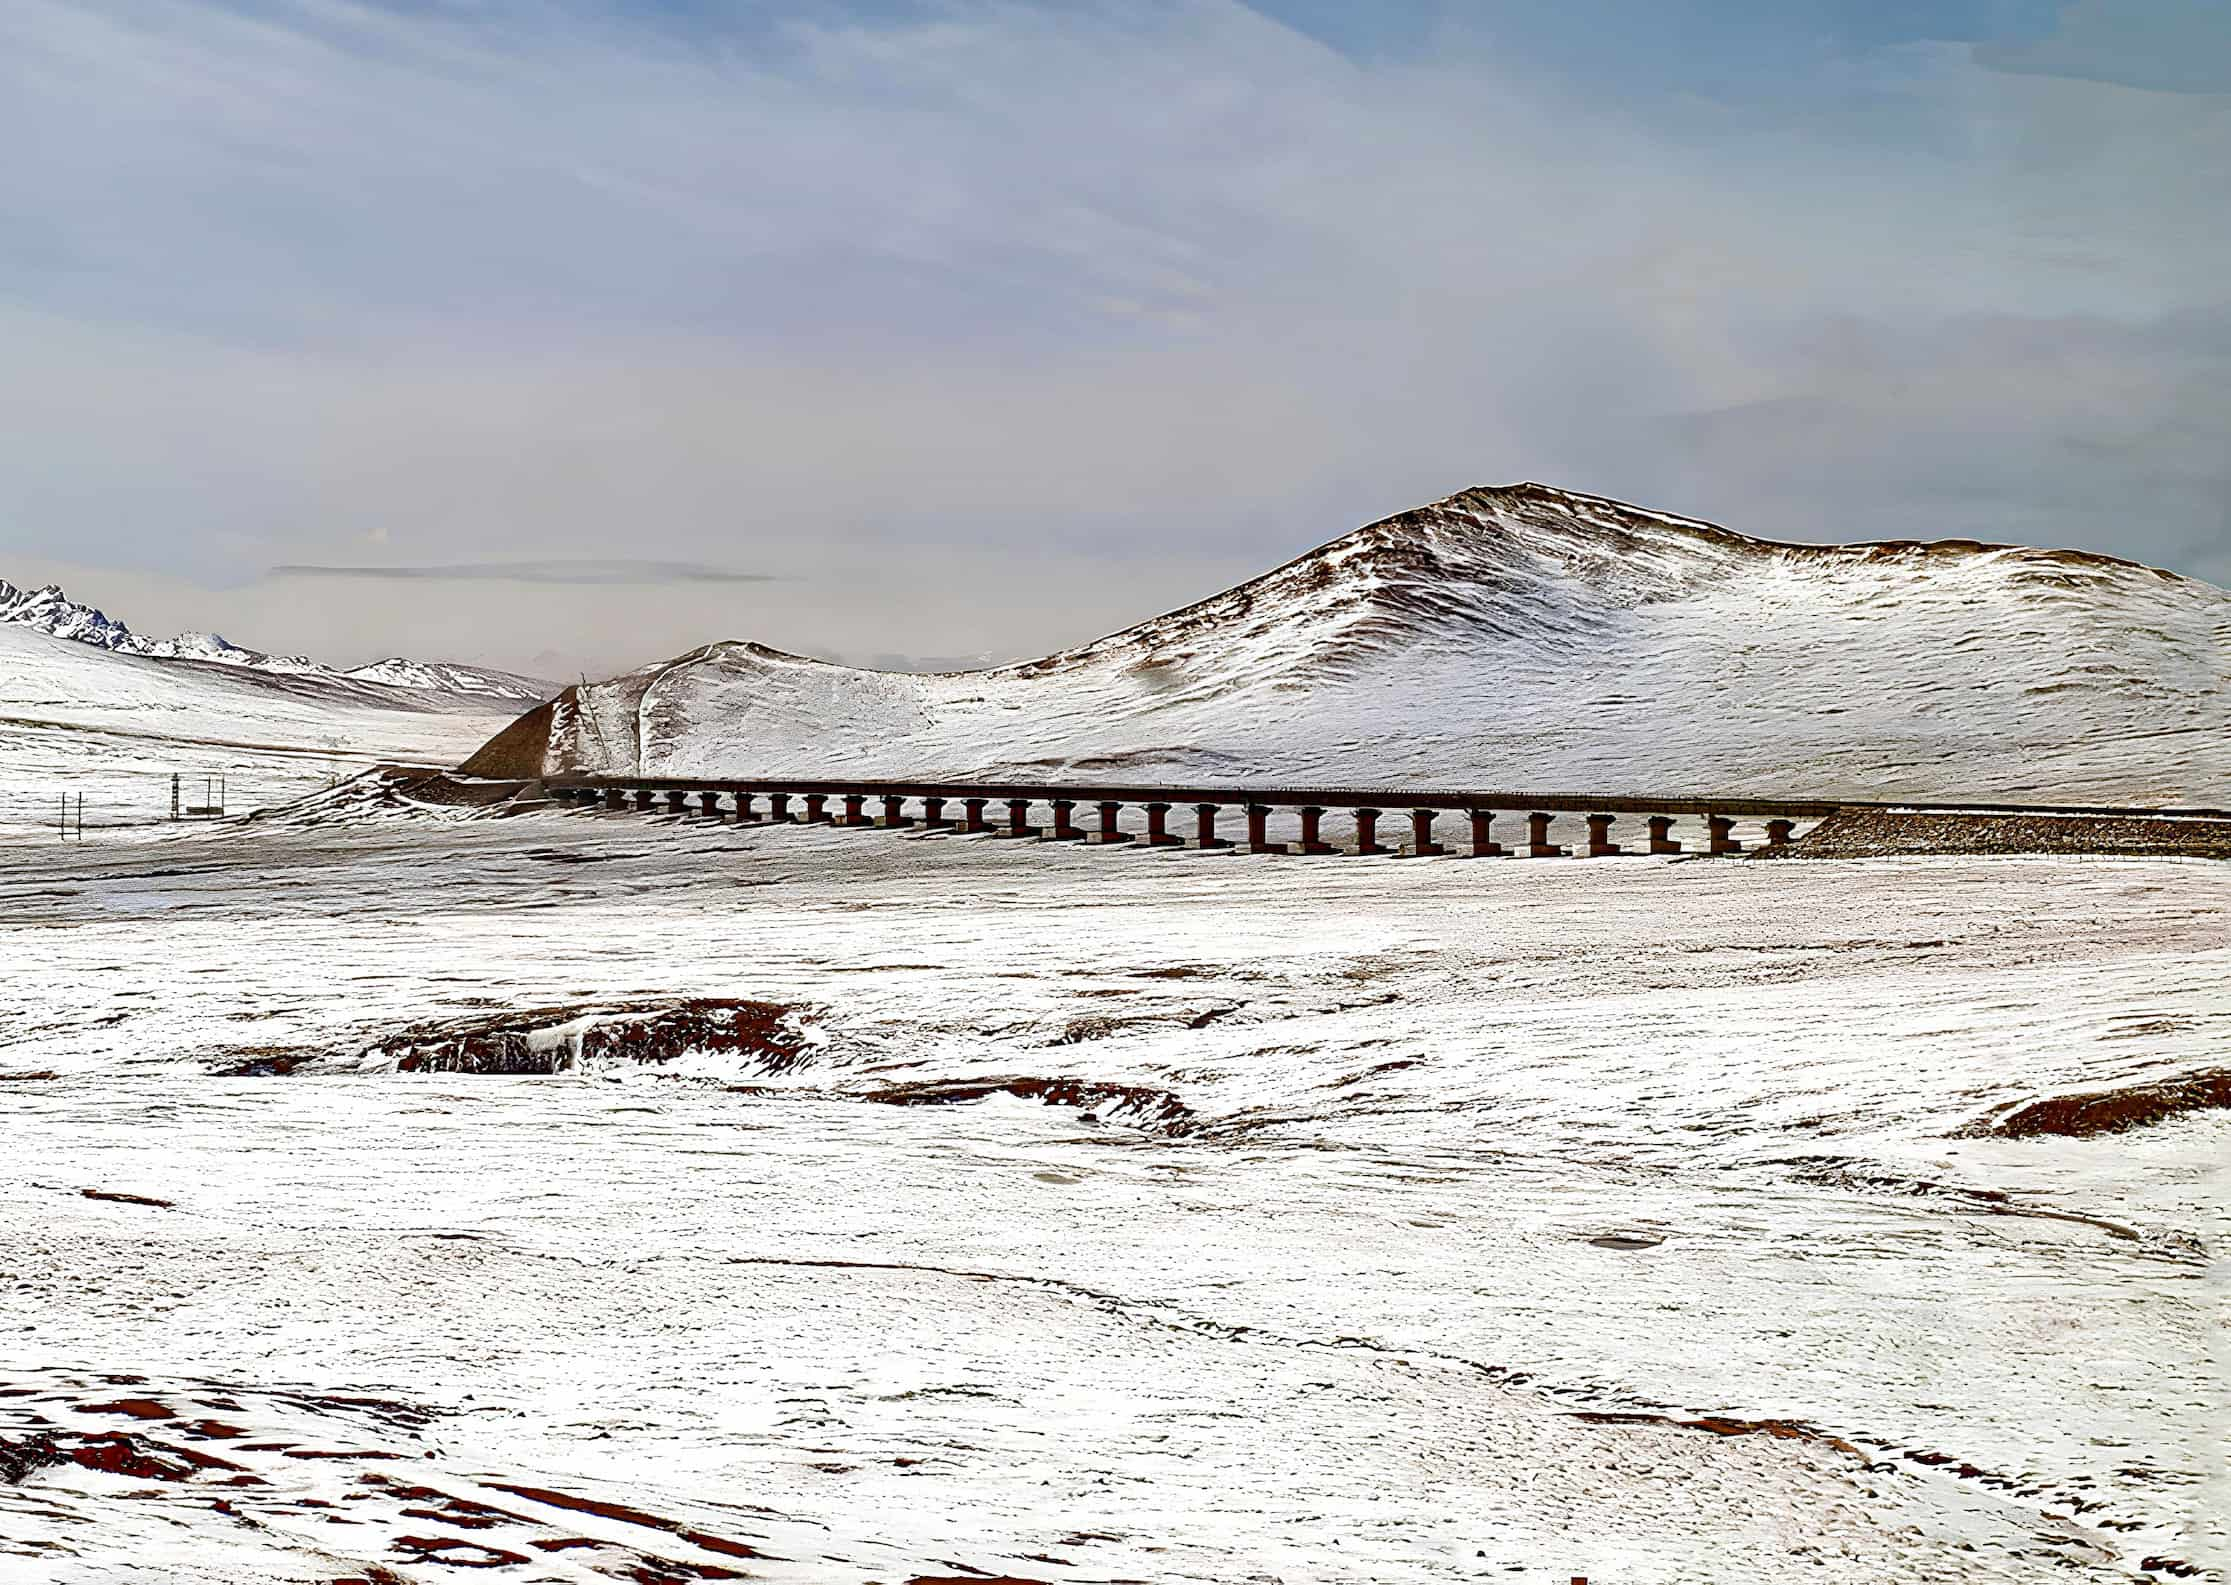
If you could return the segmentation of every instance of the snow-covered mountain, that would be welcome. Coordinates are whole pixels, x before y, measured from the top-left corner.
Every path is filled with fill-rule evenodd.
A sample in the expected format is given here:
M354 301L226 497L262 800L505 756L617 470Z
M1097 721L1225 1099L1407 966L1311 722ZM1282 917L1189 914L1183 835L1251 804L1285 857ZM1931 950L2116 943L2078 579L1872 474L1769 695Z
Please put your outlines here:
M448 764L501 725L517 701L359 681L318 668L300 673L238 664L204 665L56 637L27 624L0 622L0 829L53 823L59 797L83 795L88 828L159 822L168 815L170 776L177 774L199 795L205 778L225 777L233 810L292 799L378 761Z
M140 635L96 607L69 598L60 587L51 583L29 591L0 578L0 622L118 653L158 659L199 661L267 672L359 681L474 698L533 702L555 694L556 684L508 672L447 662L424 662L392 657L340 672L301 656L276 655L236 645L216 633L190 632L159 640Z
M279 656L234 645L219 634L193 631L163 640L146 638L95 607L70 599L60 587L51 583L28 591L0 578L0 621L115 652L161 659L185 659L289 673L316 673L328 670L303 656Z
M515 673L448 662L417 661L403 657L390 657L345 670L341 675L360 681L460 696L533 702L547 699L557 691L557 684Z
M1255 776L1371 783L1405 779L1509 787L2223 803L2231 783L2231 595L2204 583L2101 555L1944 541L1817 546L1779 543L1585 494L1523 484L1472 490L1361 528L1238 587L1073 650L991 671L916 675L863 671L729 641L561 695L492 740L467 766L486 773L641 772L712 776L796 773L1142 780Z

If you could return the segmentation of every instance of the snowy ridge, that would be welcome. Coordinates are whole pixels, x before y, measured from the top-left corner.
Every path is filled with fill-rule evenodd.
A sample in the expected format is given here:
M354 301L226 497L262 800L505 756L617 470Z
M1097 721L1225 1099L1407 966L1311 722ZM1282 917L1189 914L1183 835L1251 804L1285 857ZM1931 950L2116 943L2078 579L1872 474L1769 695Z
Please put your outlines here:
M165 641L145 638L95 607L71 599L55 584L26 591L0 578L0 621L115 652L161 659L187 659L278 672L316 674L329 670L302 656L278 656L238 646L215 633L187 632Z
M940 674L879 674L729 642L561 695L535 731L525 721L469 764L496 773L823 774L1145 779L1257 776L1890 797L2003 797L2028 802L2219 802L2231 772L2231 596L2206 584L2105 556L1958 542L1820 546L1777 543L1594 496L1527 484L1469 491L1359 529L1236 588L1061 654L989 671Z
M59 586L51 583L29 591L0 578L0 621L107 651L155 659L199 661L266 672L362 682L459 696L532 702L556 693L556 684L504 671L449 662L431 662L392 657L342 671L297 655L277 655L240 646L213 632L188 632L160 641L140 635L98 608L69 598Z
M446 662L419 661L403 657L391 657L348 669L340 674L359 681L464 696L483 696L493 699L539 702L559 691L555 683L505 671Z

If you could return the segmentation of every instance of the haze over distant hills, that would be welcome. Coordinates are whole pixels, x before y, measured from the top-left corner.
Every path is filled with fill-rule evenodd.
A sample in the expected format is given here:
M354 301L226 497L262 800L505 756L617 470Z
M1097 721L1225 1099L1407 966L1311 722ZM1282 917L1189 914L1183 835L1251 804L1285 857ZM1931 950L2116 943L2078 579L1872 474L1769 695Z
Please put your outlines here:
M2231 776L2231 596L2205 583L2106 556L1951 541L1822 546L1779 543L1581 493L1522 484L1475 489L1358 529L1241 586L1072 650L990 671L912 675L865 671L728 641L557 696L490 742L467 766L489 774L644 772L717 777L795 773L1149 780L1266 777L1367 783L1403 779L1488 787L2020 798L2034 802L2222 802Z
M122 654L213 663L267 672L355 680L461 696L522 701L543 700L558 691L556 683L496 669L445 662L427 662L391 657L346 670L327 667L305 657L276 655L236 645L214 632L191 632L160 640L144 637L96 607L70 599L57 584L26 590L0 577L0 622Z

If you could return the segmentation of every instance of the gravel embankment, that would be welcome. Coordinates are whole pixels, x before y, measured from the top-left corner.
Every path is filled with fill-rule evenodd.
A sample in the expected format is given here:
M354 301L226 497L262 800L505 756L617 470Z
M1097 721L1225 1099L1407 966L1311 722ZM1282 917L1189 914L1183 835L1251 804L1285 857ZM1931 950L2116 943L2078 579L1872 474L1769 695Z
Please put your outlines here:
M2089 854L2231 858L2231 819L2146 815L2112 816L1869 810L1844 810L1826 819L1777 855L1793 858L1842 858L1928 854Z

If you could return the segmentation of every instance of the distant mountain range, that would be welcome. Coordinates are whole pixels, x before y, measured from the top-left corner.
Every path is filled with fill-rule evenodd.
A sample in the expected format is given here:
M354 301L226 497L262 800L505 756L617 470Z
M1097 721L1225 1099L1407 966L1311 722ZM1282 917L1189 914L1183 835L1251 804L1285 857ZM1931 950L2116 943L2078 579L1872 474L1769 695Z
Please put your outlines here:
M775 774L1159 782L1281 778L1312 786L1431 781L1468 787L2012 798L2033 802L2221 802L2231 777L2231 596L2211 585L2108 556L1957 541L1822 545L1780 543L1599 497L1532 483L1471 490L1350 532L1252 581L1081 647L995 670L915 675L865 671L731 641L561 694L491 741L466 767L493 775L599 772L742 777Z
M534 703L560 691L557 683L494 669L456 663L391 657L344 670L328 667L301 656L276 655L236 645L212 632L188 632L169 639L152 639L138 634L97 608L71 599L54 583L27 591L0 577L0 621L119 654L230 666L261 672L368 683L466 698Z

